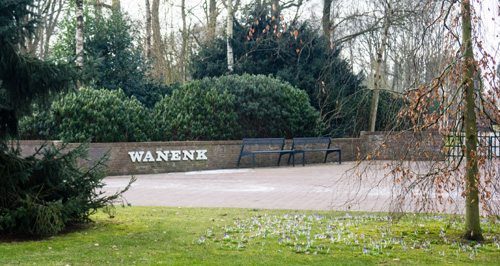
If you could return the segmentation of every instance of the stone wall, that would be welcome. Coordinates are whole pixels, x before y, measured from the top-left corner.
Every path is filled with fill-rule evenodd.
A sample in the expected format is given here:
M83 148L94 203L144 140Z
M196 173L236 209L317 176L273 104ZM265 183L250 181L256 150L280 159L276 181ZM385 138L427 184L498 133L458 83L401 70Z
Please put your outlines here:
M416 133L410 132L394 132L390 133L386 132L362 132L360 138L363 144L362 155L371 155L373 159L392 160L398 160L402 159L407 160L440 160L444 159L442 152L444 145L443 137L437 132L429 131Z
M236 141L217 141L155 142L120 143L90 143L89 158L94 161L109 151L109 159L107 163L110 175L122 175L179 172L236 168L238 158L242 143L240 139ZM350 138L332 139L332 148L340 148L342 152L342 161L356 161L358 156L363 157L372 152L377 151L376 147L385 140L384 131L374 133L363 133L360 138ZM403 137L399 136L387 142L386 148L381 150L382 154L381 159L395 159L400 158L405 146L410 140L410 136ZM255 159L255 167L276 166L279 154L256 154ZM19 141L23 156L31 155L45 141ZM306 156L306 163L322 163L324 158L324 152L308 152ZM241 168L251 167L251 156L244 156L239 164ZM328 156L328 163L338 163L338 153L333 153ZM296 154L296 167L302 167L302 154ZM288 154L282 157L281 166L287 166ZM293 141L287 139L285 149L289 149ZM313 145L302 148L326 148L323 146ZM439 149L430 145L426 148L432 148L434 155ZM257 146L259 150L276 148ZM61 145L61 142L54 141L54 145ZM70 148L78 144L69 144Z

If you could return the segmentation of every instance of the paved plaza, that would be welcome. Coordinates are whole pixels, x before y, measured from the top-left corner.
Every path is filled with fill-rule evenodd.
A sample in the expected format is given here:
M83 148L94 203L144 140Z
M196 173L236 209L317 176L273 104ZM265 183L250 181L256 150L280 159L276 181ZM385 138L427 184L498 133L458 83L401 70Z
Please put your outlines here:
M246 169L235 169L179 173L136 175L137 180L125 195L125 199L134 206L210 207L224 207L282 209L335 210L347 210L349 205L351 210L376 211L388 211L387 203L390 198L390 188L379 182L374 190L372 182L364 181L360 183L355 181L355 173L349 170L355 166L355 162L345 162L340 165L336 163L278 167ZM114 192L125 186L131 176L114 176L105 179L107 192ZM353 189L365 200L358 204L346 203L347 199L353 196ZM371 174L374 180L384 174L378 171ZM353 182L338 182L339 179L352 179ZM366 187L358 187L359 183Z
M294 167L290 166L216 170L206 171L140 175L136 176L137 180L124 195L127 202L134 206L206 207L231 207L257 209L333 210L368 211L390 211L396 209L390 204L395 202L395 195L401 192L393 183L389 168L383 167L388 163L383 161L372 161L356 168L356 162L298 165ZM437 210L453 213L464 213L464 201L461 197L461 191L457 190L446 195L447 199L452 199L456 204L439 205ZM112 193L124 188L131 176L112 176L105 179L105 192ZM405 202L402 211L412 212L419 211L417 205L412 202ZM413 170L425 173L429 171L428 166L429 162L411 166ZM500 207L500 198L496 193L490 201L496 201Z

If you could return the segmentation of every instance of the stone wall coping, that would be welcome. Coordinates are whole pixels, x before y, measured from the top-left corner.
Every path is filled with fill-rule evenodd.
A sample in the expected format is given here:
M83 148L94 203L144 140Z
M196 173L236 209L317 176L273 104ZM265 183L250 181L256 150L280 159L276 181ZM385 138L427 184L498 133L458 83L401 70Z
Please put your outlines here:
M167 144L170 146L183 145L198 145L202 144L217 145L229 145L242 144L242 140L209 140L205 141L202 140L198 141L155 141L133 142L90 142L91 145L101 146L120 145L132 145L137 146L141 144L148 144L146 145L155 144ZM28 144L58 143L64 143L60 140L17 140L20 142ZM359 140L359 138L332 138L332 141L355 141ZM75 142L71 142L67 144L73 145L77 145L82 143ZM294 139L285 139L286 142L292 142Z

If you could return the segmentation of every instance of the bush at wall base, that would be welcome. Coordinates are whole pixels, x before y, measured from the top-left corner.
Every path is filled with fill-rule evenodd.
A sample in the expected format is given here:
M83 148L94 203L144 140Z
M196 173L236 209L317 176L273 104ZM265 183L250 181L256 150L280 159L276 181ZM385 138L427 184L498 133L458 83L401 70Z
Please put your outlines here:
M69 222L89 222L89 216L98 209L108 206L121 199L122 195L136 179L132 177L127 187L113 195L105 195L100 190L104 185L103 180L106 175L106 168L104 164L107 155L89 166L80 166L87 156L88 144L83 144L71 150L66 144L59 147L52 145L43 145L34 155L24 158L20 158L18 150L6 150L4 145L0 153L0 234L23 234L39 236L47 236L56 234L65 228Z

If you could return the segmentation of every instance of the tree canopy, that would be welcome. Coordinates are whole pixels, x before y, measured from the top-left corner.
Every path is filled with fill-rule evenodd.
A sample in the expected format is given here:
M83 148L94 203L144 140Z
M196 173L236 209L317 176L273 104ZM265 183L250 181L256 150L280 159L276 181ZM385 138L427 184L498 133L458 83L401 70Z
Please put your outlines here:
M138 29L134 22L125 12L105 12L92 14L90 7L86 5L84 27L84 55L86 64L83 70L84 80L87 85L97 89L122 90L128 96L134 95L140 101L148 107L153 107L163 94L171 92L168 86L160 84L157 80L148 77L151 62L144 58L141 46L137 44L140 40ZM61 22L61 31L57 43L54 47L54 57L65 62L72 62L76 56L75 51L76 44L74 35L76 23L72 15L74 13L73 9L68 9L66 18Z
M363 119L358 119L364 112L370 112L365 103L371 96L370 92L366 90L362 84L364 76L354 73L349 63L340 56L341 47L332 45L320 32L305 21L278 22L271 7L265 3L259 2L253 2L244 8L242 19L235 22L233 44L235 61L233 73L261 74L275 76L306 92L309 96L311 103L319 112L327 127L326 134L335 137L356 135L366 127ZM226 43L221 37L203 44L198 52L191 57L190 69L193 78L198 79L209 77L221 76L227 74ZM381 116L389 112L393 113L392 108L386 109L382 106ZM380 126L385 127L388 120L380 118Z

